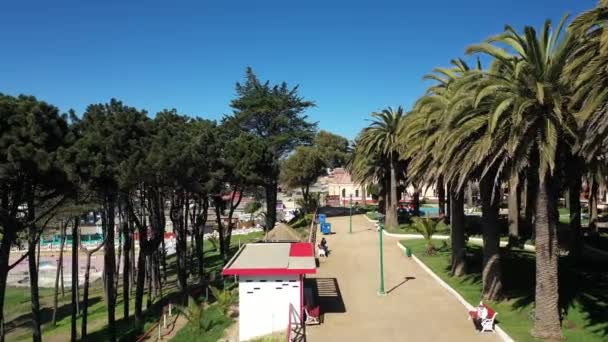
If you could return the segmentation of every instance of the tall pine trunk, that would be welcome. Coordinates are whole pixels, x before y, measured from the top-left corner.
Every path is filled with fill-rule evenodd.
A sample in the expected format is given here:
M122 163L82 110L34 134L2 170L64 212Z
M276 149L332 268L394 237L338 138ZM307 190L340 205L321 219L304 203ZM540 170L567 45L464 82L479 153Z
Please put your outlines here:
M131 258L130 260L131 252L132 226L130 220L126 219L124 223L123 232L123 299L123 316L126 321L129 317L129 304L130 300L129 295L130 276L131 266ZM128 219L129 215L127 212L124 216Z
M106 222L104 236L105 240L104 253L104 269L106 289L107 307L108 331L109 336L108 338L110 342L116 342L115 311L115 285L114 280L116 265L114 242L115 218L115 209L114 195L107 195L105 210L106 214Z
M559 301L558 272L559 257L557 235L557 196L548 174L540 181L537 195L535 219L536 271L535 310L535 319L532 333L533 337L559 340L563 338L560 326Z
M450 220L451 224L451 232L450 236L451 242L451 273L455 276L463 276L466 272L466 253L465 230L464 199L464 192L462 189L458 192L451 189L449 190L451 208L450 212L452 216Z
M177 269L178 286L185 298L187 287L186 260L187 239L185 223L183 215L184 215L184 194L180 192L173 196L174 197L172 202L171 215L174 231L176 231L176 247Z
M60 275L64 274L63 273L63 251L64 247L67 224L64 225L62 221L60 228L61 229L60 234L60 248L59 259L58 259L56 275L54 291L54 302L52 318L52 322L55 327L57 322L56 316L58 304L59 288Z
M31 321L32 325L32 340L35 342L40 342L42 339L41 334L41 320L39 298L38 275L38 268L36 256L36 249L38 244L37 234L38 236L38 230L35 225L35 207L33 196L33 190L27 203L27 212L29 224L28 249L28 259L30 288L30 296L32 312L32 317Z
M71 301L72 305L71 320L71 341L76 341L78 336L77 335L77 324L78 304L79 300L78 291L78 263L79 225L79 218L74 216L74 221L72 233L72 268Z
M138 256L137 267L136 289L135 300L135 313L134 313L137 326L143 327L144 322L142 309L146 272L146 257L143 248L140 247L140 251ZM141 247L142 236L140 231L140 245Z
M515 172L511 177L509 181L508 209L508 220L509 228L508 226L509 236L509 246L515 246L520 244L519 230L520 222L520 208L519 185L519 175Z
M194 234L195 232L195 248L198 261L198 267L199 285L203 285L205 283L204 270L204 242L203 244L204 231L207 219L209 203L206 195L204 195L198 206L200 210L196 217Z
M277 183L274 181L265 186L266 198L266 215L265 219L266 223L266 228L265 226L266 231L273 229L276 222L276 213L277 197L278 187Z
M480 191L482 206L482 223L483 245L482 295L483 299L496 300L501 296L502 288L502 280L500 260L500 251L499 208L500 188L495 184L493 175L487 174L480 182Z
M81 339L85 339L87 336L87 328L88 306L89 284L90 272L91 256L101 248L104 244L100 244L100 245L90 251L81 246L81 250L85 253L86 257L86 264L84 280L83 289L82 317L81 326Z
M6 288L7 279L9 270L9 266L10 250L14 240L14 233L15 229L11 227L5 227L5 232L2 236L0 247L0 342L4 342L5 333L4 326L4 318L3 311Z

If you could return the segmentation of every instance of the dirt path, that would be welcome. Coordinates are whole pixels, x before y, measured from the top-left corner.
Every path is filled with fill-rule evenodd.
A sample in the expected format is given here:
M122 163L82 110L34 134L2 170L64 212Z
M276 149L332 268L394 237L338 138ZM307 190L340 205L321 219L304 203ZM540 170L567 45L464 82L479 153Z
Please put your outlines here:
M283 223L279 223L275 228L271 230L268 234L267 241L301 241L301 238L295 230L289 226Z
M339 217L329 218L334 234L326 236L331 253L328 258L320 260L320 266L313 278L319 290L321 309L325 312L323 324L306 328L309 341L499 341L499 337L493 334L478 334L467 317L466 309L412 260L406 258L396 244L397 239L384 236L384 267L386 296L378 296L379 280L379 249L378 234L371 223L361 215L353 217L353 234L348 233L348 217Z

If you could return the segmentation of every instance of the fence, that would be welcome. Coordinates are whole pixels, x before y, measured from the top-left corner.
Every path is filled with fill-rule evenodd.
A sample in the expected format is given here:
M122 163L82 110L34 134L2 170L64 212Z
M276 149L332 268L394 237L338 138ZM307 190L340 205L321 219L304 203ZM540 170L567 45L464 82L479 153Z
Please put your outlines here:
M176 323L179 316L179 310L174 316L174 307L171 302L163 307L161 315L158 321L151 326L144 334L137 338L136 342L141 342L151 340L155 337L157 341L160 340L172 333ZM172 321L168 323L168 319L170 321L173 315L174 317ZM167 328L171 325L170 329Z
M318 221L318 216L317 211L315 211L311 219L311 223L309 229L309 233L308 242L313 244L313 251L316 246L316 237Z
M290 302L289 307L289 316L286 337L286 342L305 342L306 340L305 326L303 318L295 307Z

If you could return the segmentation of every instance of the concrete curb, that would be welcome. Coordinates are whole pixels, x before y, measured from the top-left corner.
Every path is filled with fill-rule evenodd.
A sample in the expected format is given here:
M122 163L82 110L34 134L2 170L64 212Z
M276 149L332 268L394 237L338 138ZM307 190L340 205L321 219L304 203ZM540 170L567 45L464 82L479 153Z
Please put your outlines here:
M420 234L406 234L390 233L383 229L383 234L386 236L403 239L420 239L425 238ZM468 241L483 245L483 239L478 237L469 237ZM433 239L446 240L451 237L448 235L433 235ZM527 244L524 245L524 250L529 251L535 251L535 246ZM373 223L377 223L377 220L371 220L366 214L365 217L369 222ZM504 247L509 243L506 241L501 241L499 246Z
M451 287L414 255L412 253L412 259L425 271L433 278L445 289L457 299L468 310L475 308L470 304L455 290ZM498 335L503 341L508 342L515 342L497 323L495 326L495 330ZM397 245L405 254L405 248L398 240Z

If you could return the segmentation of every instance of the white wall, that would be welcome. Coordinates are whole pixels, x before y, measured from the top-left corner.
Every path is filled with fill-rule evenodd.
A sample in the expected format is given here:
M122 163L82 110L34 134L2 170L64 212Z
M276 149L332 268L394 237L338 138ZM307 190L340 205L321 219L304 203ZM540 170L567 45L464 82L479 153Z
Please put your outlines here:
M289 304L292 304L299 312L300 308L300 298L301 293L299 275L292 275L290 276L239 276L239 333L240 341L247 341L254 337L262 336L276 332L286 332L289 321Z

